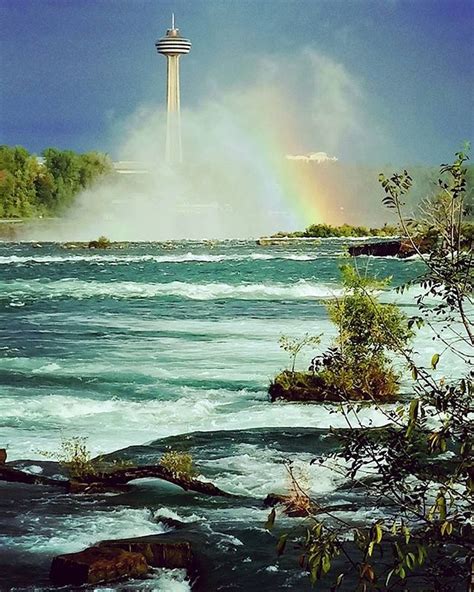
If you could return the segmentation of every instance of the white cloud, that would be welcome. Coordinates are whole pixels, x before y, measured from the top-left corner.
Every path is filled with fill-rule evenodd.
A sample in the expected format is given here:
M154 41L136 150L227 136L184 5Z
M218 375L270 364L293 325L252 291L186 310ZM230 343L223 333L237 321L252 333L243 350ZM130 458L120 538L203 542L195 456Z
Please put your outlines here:
M339 159L335 156L330 156L325 152L316 152L301 155L300 154L294 155L290 154L286 155L286 159L291 160L297 160L307 162L315 162L319 164L330 161L336 161Z

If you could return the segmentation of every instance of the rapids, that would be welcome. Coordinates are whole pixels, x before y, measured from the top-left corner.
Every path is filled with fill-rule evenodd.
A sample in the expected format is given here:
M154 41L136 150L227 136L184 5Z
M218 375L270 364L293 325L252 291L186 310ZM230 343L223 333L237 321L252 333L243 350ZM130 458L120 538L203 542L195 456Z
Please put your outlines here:
M137 462L156 462L167 447L190 449L200 472L222 488L241 496L239 502L203 499L157 481L136 481L128 494L67 497L52 490L0 483L0 590L49 590L48 571L52 555L81 549L99 540L162 532L167 528L155 519L164 514L189 522L207 544L216 590L309 590L309 584L293 560L275 557L275 536L263 528L267 513L260 501L269 492L285 492L284 459L294 459L306 468L310 459L325 454L333 446L327 430L346 425L331 406L269 404L266 391L270 378L289 362L277 344L280 335L322 334L324 347L334 334L323 303L341 291L338 268L343 261L344 241L327 239L318 244L261 247L252 242L231 241L209 244L185 241L166 246L149 243L130 244L127 248L102 251L66 250L55 244L0 244L0 447L7 446L9 459L32 471L52 471L42 452L56 450L62 437L86 436L93 454L111 454ZM306 469L309 489L322 501L354 501L357 495L343 491L341 477L315 464ZM380 276L392 275L395 286L419 273L423 263L417 260L359 258L359 264ZM190 589L182 572L156 572L149 581L93 588L97 590L156 590L182 592ZM428 358L435 352L428 331L416 336L416 350ZM364 425L382 425L386 420L382 414L368 407L359 412ZM381 295L410 309L413 305L411 294L398 295L392 290ZM306 367L312 351L301 354L298 366ZM281 527L292 528L292 519L284 519ZM362 516L352 511L350 519L357 522Z

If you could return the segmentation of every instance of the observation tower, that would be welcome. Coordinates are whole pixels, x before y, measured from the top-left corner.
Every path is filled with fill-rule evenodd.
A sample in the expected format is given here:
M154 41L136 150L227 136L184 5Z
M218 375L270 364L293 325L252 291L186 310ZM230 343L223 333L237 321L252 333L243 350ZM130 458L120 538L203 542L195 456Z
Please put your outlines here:
M191 48L191 42L181 36L179 30L175 26L174 14L173 13L171 28L167 30L166 36L158 40L155 44L157 52L167 57L167 121L166 154L167 161L173 163L182 161L181 125L180 124L180 95L179 72L179 58L183 55L188 54Z

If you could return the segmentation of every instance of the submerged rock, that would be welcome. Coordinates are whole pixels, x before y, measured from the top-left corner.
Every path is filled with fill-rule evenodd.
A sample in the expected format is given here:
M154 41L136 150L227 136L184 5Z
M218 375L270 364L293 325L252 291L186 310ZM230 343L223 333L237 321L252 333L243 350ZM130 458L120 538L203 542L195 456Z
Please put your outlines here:
M170 517L159 515L158 515L154 518L156 522L160 523L169 528L174 529L181 529L186 527L188 525L184 522Z
M71 584L75 585L105 583L115 581L119 579L141 577L149 573L149 567L143 554L126 550L118 546L94 546L80 552L57 556L53 560L50 572L50 578L55 584L62 585Z

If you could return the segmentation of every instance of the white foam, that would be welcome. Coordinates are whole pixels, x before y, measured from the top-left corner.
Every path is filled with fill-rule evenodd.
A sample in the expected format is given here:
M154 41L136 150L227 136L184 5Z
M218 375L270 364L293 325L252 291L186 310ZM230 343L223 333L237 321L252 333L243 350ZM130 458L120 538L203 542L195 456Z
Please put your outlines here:
M171 399L137 401L110 399L104 401L83 396L52 395L31 397L0 397L0 416L8 427L3 427L0 432L2 442L9 444L9 456L12 460L21 458L38 459L44 458L40 451L55 452L58 448L62 438L80 435L88 438L88 444L93 454L104 454L127 446L141 444L160 438L196 431L236 430L257 428L310 427L326 428L332 427L346 427L346 422L340 414L331 413L332 406L268 403L264 391L258 397L252 392L220 389L203 391L182 386L179 391L183 395L178 399ZM359 412L359 419L363 425L383 425L387 420L382 412L366 407ZM228 485L237 491L248 487L245 482L231 476ZM244 456L228 462L242 463L239 470L245 471L245 463L248 459ZM260 483L255 479L255 488Z
M228 261L288 260L303 261L316 260L319 256L315 254L273 253L250 253L241 255L233 254L219 254L197 253L188 252L184 254L166 255L153 255L149 254L143 255L90 254L84 255L18 255L0 256L0 265L7 265L16 264L20 265L33 264L40 264L47 265L59 263L80 263L84 262L92 264L121 264L126 265L134 263L150 262L161 263L216 263Z
M300 280L291 285L279 283L267 284L239 284L235 285L223 283L191 283L176 281L165 283L144 283L125 281L104 283L96 281L89 282L72 278L67 278L60 280L47 282L38 280L25 281L21 280L2 283L3 294L15 298L28 296L48 298L54 298L65 297L79 299L106 297L121 299L138 298L153 298L171 296L197 300L231 299L244 300L307 300L332 298L341 294L341 289L333 285L317 283L304 280Z
M223 489L237 494L264 498L269 492L282 493L287 492L290 482L283 462L293 459L293 465L296 475L301 475L301 481L307 492L317 497L331 492L345 480L340 475L329 468L318 464L309 465L311 460L316 454L298 452L294 454L251 444L241 444L227 457L201 462L200 467L212 467L213 472L222 470L213 478L213 482Z
M37 518L34 514L25 514L22 518L25 534L12 538L0 537L0 546L4 541L10 548L24 549L31 553L66 553L79 551L102 540L108 540L164 533L166 529L154 522L152 512L146 509L121 508L110 510L90 510L83 514L68 514L58 517L55 513L42 515L41 528L36 524Z
M152 569L150 574L145 579L129 580L122 583L118 582L112 587L95 587L93 592L128 592L131 590L136 590L142 592L191 592L191 586L187 578L186 570L182 569Z

